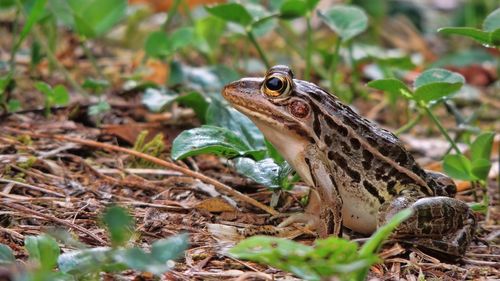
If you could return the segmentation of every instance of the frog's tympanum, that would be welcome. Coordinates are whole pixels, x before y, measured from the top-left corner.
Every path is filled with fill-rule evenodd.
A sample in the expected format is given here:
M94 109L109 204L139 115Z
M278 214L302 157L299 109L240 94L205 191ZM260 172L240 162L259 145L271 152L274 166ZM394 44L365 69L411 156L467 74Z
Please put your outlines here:
M309 204L304 214L293 215L280 225L285 226L295 222L303 222L314 228L320 237L331 235L340 235L342 225L354 231L365 234L371 233L384 224L396 213L405 208L412 208L413 215L398 227L392 237L438 253L459 257L463 256L474 235L476 224L474 215L466 203L453 198L456 192L456 187L451 179L441 174L423 170L395 135L359 115L333 95L310 82L294 79L290 67L279 65L271 68L264 78L244 78L227 85L223 91L224 98L236 109L249 117L307 184L312 187Z

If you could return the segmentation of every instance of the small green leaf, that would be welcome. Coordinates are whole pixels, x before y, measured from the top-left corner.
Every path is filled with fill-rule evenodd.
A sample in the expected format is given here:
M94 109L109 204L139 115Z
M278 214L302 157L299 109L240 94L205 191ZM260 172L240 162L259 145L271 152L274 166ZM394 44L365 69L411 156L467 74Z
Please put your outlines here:
M259 161L255 161L249 158L243 157L234 160L236 169L239 173L251 179L256 182L265 186L272 189L280 188L281 179L280 178L280 173L281 167L277 164L271 158L267 158Z
M170 53L170 48L169 39L166 33L162 31L156 31L158 32L154 32L150 33L145 42L145 51L149 56L156 57L164 57L169 55Z
M417 89L422 86L433 83L438 82L444 82L452 84L458 83L465 84L465 78L461 74L444 69L436 68L431 68L421 73L415 80L414 85Z
M445 34L456 35L460 35L468 37L473 39L482 44L490 44L490 33L475 28L469 27L446 27L438 29L438 32Z
M113 28L116 24L124 18L126 14L127 0L89 0L85 1L77 0L68 0L68 3L71 8L74 15L74 19L75 27L78 33L83 36L92 38L103 35Z
M173 32L169 39L170 44L169 45L171 51L175 51L182 48L187 46L193 41L194 35L194 29L190 27L183 27L178 29Z
M461 83L436 82L435 82L433 83L426 84L417 88L414 93L414 99L417 101L421 101L427 104L432 101L436 101L451 94L457 92L461 88L463 84Z
M47 270L52 270L57 263L58 258L60 253L60 249L55 239L45 234L37 236L27 236L24 241L25 247L29 254L30 259L37 261L41 265L42 269Z
M280 8L280 18L287 19L293 19L301 17L307 14L309 11L308 3L304 0L285 0L282 4Z
M43 82L40 81L35 83L35 88L39 91L43 93L46 97L51 97L53 94L53 90L51 86L44 82Z
M352 38L358 35L367 29L368 22L368 18L366 14L362 9L355 6L349 5L336 5L322 12L318 10L318 14L323 21L335 32L341 37L343 42L347 41Z
M111 108L110 104L107 101L103 100L101 102L100 100L97 104L89 106L88 110L88 114L91 116L94 116L102 114L108 112Z
M456 179L467 180L477 180L472 173L472 164L469 159L468 159L463 155L454 154L456 155L448 155L444 158L443 163L443 169L445 173L451 177Z
M9 112L14 112L19 110L20 108L21 110L21 104L19 100L15 99L10 99L7 104L7 108Z
M500 8L497 8L497 9L490 13L486 18L483 23L483 29L484 31L493 32L498 29L500 29Z
M82 85L82 86L84 89L88 89L94 92L99 93L110 86L110 83L106 80L101 79L97 79L87 78Z
M127 211L126 209L117 206L113 206L107 208L104 213L102 219L109 233L112 244L114 247L121 246L127 243L133 234L134 227L134 223L133 219Z
M167 89L147 88L142 98L142 103L151 111L155 112L159 112L163 110L163 108L178 98L177 94Z
M206 113L209 106L209 104L203 95L202 95L198 92L190 92L190 93L182 95L180 95L174 99L178 102L178 103L182 105L193 109L196 114L197 118L203 123L206 123Z
M15 257L10 247L4 244L0 244L0 265L4 265L11 264L15 262Z
M387 78L389 79L381 79L369 82L367 85L370 87L384 91L388 92L394 95L401 95L409 99L413 99L412 92L403 82L397 79L391 78Z
M174 236L168 238L155 241L152 245L151 254L155 260L161 263L165 263L169 260L174 260L180 258L188 247L188 234L181 234Z
M485 132L487 133L483 133L477 137L471 145L470 148L471 154L471 158L473 161L481 159L484 159L489 160L491 156L492 146L495 134L492 132Z
M490 169L492 165L489 159L477 159L472 161L472 167L471 171L473 175L479 179L484 180L486 180L488 176Z
M227 3L209 7L206 7L206 9L209 13L222 19L226 21L233 22L241 25L245 27L251 24L253 20L252 16L250 14L243 5L236 3Z
M59 256L58 263L58 268L61 272L76 275L83 275L102 271L109 272L121 271L127 269L126 265L119 262L114 257L116 250L109 247L97 247L95 248L69 251Z
M228 252L233 256L239 259L246 259L266 264L285 270L289 271L306 280L320 280L320 276L314 271L304 259L307 256L313 251L313 248L287 239L265 236L254 236L240 242Z
M203 127L187 130L183 132L173 141L171 155L172 159L177 160L192 156L209 153L230 158L243 155L252 151L252 149L245 143L238 136L228 129L212 126L203 126Z
M62 85L57 85L53 90L53 100L55 104L60 105L66 105L69 101L69 94L66 88Z

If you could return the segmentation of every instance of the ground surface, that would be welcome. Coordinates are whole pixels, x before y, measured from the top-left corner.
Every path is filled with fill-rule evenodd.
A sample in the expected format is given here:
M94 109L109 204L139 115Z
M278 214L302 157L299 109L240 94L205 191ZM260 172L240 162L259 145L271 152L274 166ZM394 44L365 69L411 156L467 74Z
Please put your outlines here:
M9 245L21 261L26 255L22 248L24 236L39 234L53 227L69 228L82 242L95 246L107 245L107 240L103 228L98 223L98 216L106 205L113 202L128 207L136 221L136 229L141 236L135 243L147 247L152 241L181 232L188 232L190 236L190 248L174 270L165 276L170 280L215 280L238 277L242 280L260 280L250 278L257 275L272 276L278 280L292 277L279 271L249 262L238 261L221 255L223 244L214 239L206 227L206 223L219 223L250 227L268 223L269 215L245 203L237 204L241 211L237 211L219 197L220 193L210 186L194 178L160 166L138 168L137 159L125 152L109 151L99 144L110 144L123 147L129 147L125 136L144 129L145 124L129 123L122 125L104 125L100 128L85 125L85 113L73 119L68 118L68 112L78 113L86 108L65 108L57 110L48 119L35 112L5 116L0 120L0 159L1 213L0 242ZM478 240L471 247L463 261L458 263L443 263L416 250L406 250L390 242L381 253L385 263L372 267L371 277L383 280L397 278L416 280L420 273L429 278L436 277L443 280L490 279L500 278L499 265L500 248L498 242L500 213L497 208L499 199L493 180L489 185L493 201L490 210L490 220L486 223L484 215L478 215L479 222ZM222 182L265 204L269 204L270 192L237 175L211 155L174 163ZM165 132L167 144L179 131L179 126L148 123L150 129ZM130 121L130 112L141 112L133 108L119 108L106 115L109 120ZM55 134L99 142L92 146L61 140L54 140L48 136ZM285 196L279 210L283 212L299 211L300 207L291 196ZM459 193L459 198L469 202L473 200L469 191ZM168 147L160 158L168 160ZM127 278L134 279L135 273L129 273ZM309 238L304 241L309 244L313 241Z

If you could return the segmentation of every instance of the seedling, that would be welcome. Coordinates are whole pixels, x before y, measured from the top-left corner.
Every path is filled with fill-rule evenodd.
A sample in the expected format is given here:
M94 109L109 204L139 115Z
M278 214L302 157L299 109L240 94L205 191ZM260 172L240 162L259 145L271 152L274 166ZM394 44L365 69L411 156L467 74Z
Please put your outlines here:
M45 97L45 116L50 116L50 112L51 108L55 105L66 105L69 101L69 94L66 88L62 85L58 85L53 88L45 82L35 82L35 88L41 92Z

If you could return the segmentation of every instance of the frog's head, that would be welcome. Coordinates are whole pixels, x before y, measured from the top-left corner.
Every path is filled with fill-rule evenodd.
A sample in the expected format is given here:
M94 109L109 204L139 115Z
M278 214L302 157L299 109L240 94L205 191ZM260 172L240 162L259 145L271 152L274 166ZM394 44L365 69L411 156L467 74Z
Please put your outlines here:
M265 136L278 150L282 155L299 173L306 181L309 176L305 174L303 164L305 156L304 152L307 146L318 142L321 129L318 114L322 114L319 109L321 99L334 98L315 85L309 82L293 79L293 74L288 66L278 65L269 69L264 78L245 78L228 84L223 90L222 95L232 106L250 118L262 132Z

